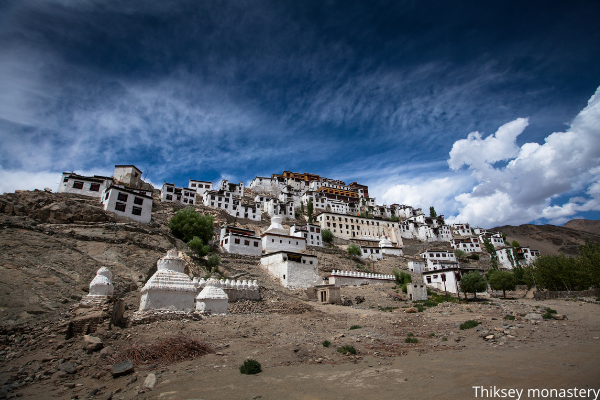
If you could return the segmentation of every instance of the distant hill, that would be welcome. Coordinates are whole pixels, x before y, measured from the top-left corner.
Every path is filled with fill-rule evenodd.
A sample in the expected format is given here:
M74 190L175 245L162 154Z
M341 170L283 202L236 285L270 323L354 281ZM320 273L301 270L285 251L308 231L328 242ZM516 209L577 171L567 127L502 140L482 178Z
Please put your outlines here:
M544 255L552 255L561 254L572 255L577 254L578 247L585 243L586 238L593 242L600 243L600 225L599 221L578 220L572 220L563 226L545 225L536 225L528 224L517 226L504 226L493 229L502 232L506 235L509 242L516 240L521 246L530 246L530 248L538 250Z
M575 219L570 221L563 225L565 227L586 232L592 233L600 236L600 220Z

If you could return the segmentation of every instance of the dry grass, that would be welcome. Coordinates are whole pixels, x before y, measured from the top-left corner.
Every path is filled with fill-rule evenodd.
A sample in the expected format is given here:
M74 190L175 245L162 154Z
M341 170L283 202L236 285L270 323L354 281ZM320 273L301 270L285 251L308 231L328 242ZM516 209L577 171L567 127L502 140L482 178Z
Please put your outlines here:
M130 360L136 365L153 362L152 363L167 365L187 360L191 360L215 351L207 344L185 336L177 336L164 339L152 344L134 344L124 348L114 357L114 362L120 362L126 360Z

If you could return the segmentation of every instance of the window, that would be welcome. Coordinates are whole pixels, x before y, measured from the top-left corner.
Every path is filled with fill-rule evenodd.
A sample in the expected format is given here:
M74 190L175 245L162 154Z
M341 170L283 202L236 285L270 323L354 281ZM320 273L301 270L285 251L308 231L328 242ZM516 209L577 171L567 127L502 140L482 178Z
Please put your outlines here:
M117 202L115 205L115 210L118 211L125 212L126 206L126 204L125 203L121 203Z
M69 178L67 177L65 177L63 181L64 182L68 182Z
M229 243L228 242L228 238L225 238L225 244Z
M141 215L142 211L142 208L140 207L133 206L132 210L132 214L135 215Z
M258 242L254 242L254 247L258 247Z
M313 263L313 261L311 261L308 263L312 265Z
M135 197L134 200L134 204L141 205L143 204L143 198Z
M119 192L118 195L118 200L120 201L124 201L126 202L128 198L128 195L124 193Z
M76 189L82 189L84 183L79 181L75 181L73 185L73 188Z
M167 187L166 190L167 192L171 192L171 194L174 190L173 187Z
M104 199L105 200L107 200L109 196L109 193L106 193L106 195Z
M98 192L100 188L100 184L94 183L93 182L90 186L90 191L94 191Z
M235 238L235 244L240 244L240 239L239 238Z
M250 243L249 240L245 240L244 245L249 246Z

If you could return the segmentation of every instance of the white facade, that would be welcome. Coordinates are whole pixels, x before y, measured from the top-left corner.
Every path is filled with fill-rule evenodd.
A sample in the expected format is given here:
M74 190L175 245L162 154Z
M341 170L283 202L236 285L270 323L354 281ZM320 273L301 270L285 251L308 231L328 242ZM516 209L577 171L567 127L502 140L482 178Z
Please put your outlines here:
M208 190L213 190L213 183L208 181L201 181L189 179L188 188L195 190L198 195L203 196L204 193Z
M92 197L101 198L106 187L112 184L112 178L99 176L87 177L67 172L63 172L61 181L56 192L63 193L73 193Z
M402 239L399 229L399 223L393 221L339 214L328 212L324 212L316 216L316 221L322 229L328 229L336 236L345 239L356 239L360 238L380 240L384 236L388 237L395 246L402 246Z
M420 257L426 260L426 265L427 269L437 267L442 263L444 264L449 263L453 263L457 264L456 258L453 252L444 251L438 250L430 250L420 254Z
M290 235L297 237L303 237L306 241L306 246L310 246L323 247L321 230L320 226L311 224L307 224L306 226L301 226L293 225L290 230Z
M116 182L133 188L142 188L142 171L133 165L116 165L113 176Z
M505 247L504 239L503 238L501 233L496 233L492 234L483 234L479 235L479 239L482 244L484 243L484 242L483 238L487 236L490 241L490 242L494 247L495 249L499 249Z
M456 250L461 250L468 253L482 252L481 243L479 238L475 237L462 237L460 238L454 238L450 240L451 247Z
M355 271L351 271L333 270L328 279L330 284L337 286L335 287L348 286L358 286L370 284L385 284L394 282L396 278L392 275L386 275Z
M116 186L110 186L104 190L101 201L105 210L141 223L149 223L151 220L152 204L151 192L140 191L136 191Z
M196 287L193 281L184 273L185 267L185 261L180 258L176 249L168 250L168 254L157 262L157 270L144 286L141 290L142 294L141 298L139 311L144 311L156 309L178 311L192 311L195 309Z
M456 294L460 292L460 288L456 274L458 273L458 269L445 269L447 270L431 271L427 271L423 272L423 278L426 285L433 287L439 290L447 290L448 292ZM443 277L441 276L445 276L445 283Z
M424 262L413 261L410 261L409 260L408 265L409 270L415 273L420 274L424 271L425 271L426 263Z
M513 269L513 265L510 260L510 259L512 255L513 262L517 263L516 262L516 259L513 253L513 252L512 248L502 248L496 250L496 253L500 266L506 269ZM510 251L510 256L509 254Z
M236 196L243 197L244 195L244 184L245 183L241 182L238 184L228 183L230 182L226 179L221 180L221 185L220 190L222 191L229 192Z
M262 243L262 248L266 253L270 253L282 251L292 251L296 252L306 250L306 239L299 237L286 235L282 235L269 233L265 233L261 235Z
M383 251L382 253L380 246L374 247L361 246L361 258L372 260L379 260L383 259Z
M534 261L541 253L537 250L532 250L528 247L522 246L524 247L518 247L514 248L513 253L515 256L515 260L518 264L523 266L528 264Z
M186 188L179 188L172 184L165 182L161 190L161 202L178 202L182 204L191 205L196 204L196 192L194 189Z
M467 222L466 224L454 224L451 226L453 234L463 236L470 236L472 233L470 226Z
M407 284L407 294L410 300L415 301L422 301L427 300L427 290L425 285L421 282L413 282Z
M261 263L272 275L278 279L284 287L292 289L301 289L310 287L320 283L320 278L318 274L318 265L316 256L285 251L278 252L265 255L261 258Z
M221 229L220 244L227 253L240 254L244 255L259 256L262 254L262 247L261 238L255 236L255 231L232 227L230 226L223 226Z

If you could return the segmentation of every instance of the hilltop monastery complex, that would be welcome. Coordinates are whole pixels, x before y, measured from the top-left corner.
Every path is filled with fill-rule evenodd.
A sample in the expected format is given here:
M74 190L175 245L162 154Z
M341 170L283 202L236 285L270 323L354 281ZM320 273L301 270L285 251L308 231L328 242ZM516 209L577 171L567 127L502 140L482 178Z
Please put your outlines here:
M267 177L256 177L246 189L243 182L236 184L223 179L217 188L212 182L190 179L186 188L165 182L160 190L160 201L192 206L199 205L219 209L240 220L259 221L265 216L270 216L271 224L263 233L230 225L222 225L214 242L225 252L261 257L261 265L280 281L283 286L294 289L323 285L318 274L317 257L307 252L307 247L323 247L322 230L330 230L339 243L352 243L360 246L362 257L373 261L403 255L404 240L417 240L422 243L446 242L454 250L460 250L466 253L487 253L485 242L493 245L499 267L508 269L531 262L540 253L527 247L511 247L505 245L502 234L471 227L468 223L447 225L443 216L426 216L421 209L406 205L376 205L376 198L370 197L368 186L353 182L349 184L313 174L286 171ZM142 223L151 222L154 187L142 180L142 171L132 165L116 165L113 177L95 176L90 177L64 172L57 192L75 193L99 198L105 210ZM458 281L463 270L453 251L430 250L420 253L420 261L409 262L408 269L421 276L426 285L441 288L444 281L449 291L458 292ZM374 283L393 280L393 276L334 270L329 279L329 285ZM307 210L311 204L314 219L300 223L299 210ZM196 296L199 286L186 283L190 288L190 298ZM295 224L287 230L281 223L291 219ZM189 308L193 308L192 300L186 300ZM212 292L220 285L211 283ZM229 290L229 286L222 282L222 287Z

